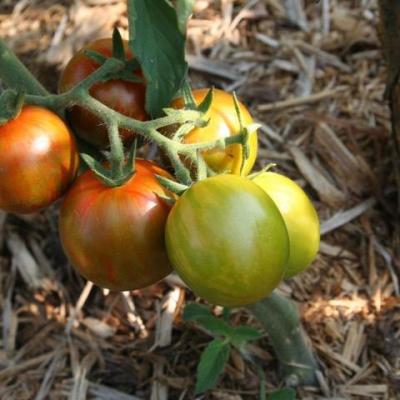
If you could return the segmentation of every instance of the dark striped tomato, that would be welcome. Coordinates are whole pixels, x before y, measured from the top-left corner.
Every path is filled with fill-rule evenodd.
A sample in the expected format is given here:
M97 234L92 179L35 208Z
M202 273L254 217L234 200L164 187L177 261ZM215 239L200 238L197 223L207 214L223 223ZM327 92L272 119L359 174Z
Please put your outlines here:
M138 120L147 120L147 115L145 109L145 93L146 89L145 84L118 79L113 79L93 85L90 90L90 94L95 98L114 110ZM108 38L106 39L100 39L88 44L77 53L73 57L62 72L59 85L59 91L64 92L73 87L99 68L99 64L85 54L85 50L91 50L99 53L107 57L112 57L112 39ZM81 107L75 106L70 110L68 114L70 122L76 134L83 139L99 147L105 147L109 145L107 130L104 122L88 111ZM121 128L120 133L125 142L130 141L133 137L133 133ZM124 41L125 54L128 60L132 58L132 54L128 47L127 41ZM134 75L143 78L141 71L131 73Z
M79 273L99 286L115 290L131 290L145 287L158 281L170 273L171 269L167 256L164 241L165 225L170 208L157 194L169 196L156 179L155 174L171 177L165 171L148 161L136 160L136 173L125 185L112 188L104 185L91 171L87 171L79 177L67 195L62 205L59 222L59 228L62 245L69 260Z
M30 106L24 106L19 115L14 119L0 127L0 208L8 212L25 214L36 212L50 205L57 199L62 196L75 177L79 166L79 156L74 139L62 119L52 112L42 107Z
M169 215L166 228L166 241L169 258L176 271L195 293L212 303L227 306L241 306L255 302L271 293L284 276L289 249L288 234L280 212L269 196L255 184L249 180L235 175L219 175L196 183L179 198Z

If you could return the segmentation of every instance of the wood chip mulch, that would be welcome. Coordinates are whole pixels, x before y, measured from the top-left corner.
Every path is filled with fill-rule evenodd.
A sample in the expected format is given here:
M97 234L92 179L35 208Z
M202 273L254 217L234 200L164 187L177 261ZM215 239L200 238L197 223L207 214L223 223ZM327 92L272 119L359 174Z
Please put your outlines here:
M400 399L400 330L399 243L396 239L396 188L392 164L389 111L383 99L385 84L385 65L377 32L378 12L376 1L324 0L274 0L222 1L197 0L188 32L188 58L193 86L208 87L212 85L237 93L261 125L258 168L274 161L278 170L295 179L309 193L320 214L322 239L320 254L308 271L281 285L280 291L297 302L307 334L319 363L318 386L298 388L298 399ZM196 300L174 275L149 289L128 293L110 293L93 286L75 274L65 259L57 235L58 204L41 214L25 217L0 214L0 304L2 337L0 343L0 399L103 399L111 400L158 399L194 399L195 373L200 354L211 338L196 326L182 322L182 310L186 302ZM56 90L59 71L77 49L90 40L110 35L115 25L127 36L127 22L124 0L34 0L2 0L0 4L0 35L49 89ZM200 399L258 399L258 373L236 353L230 359L224 375L215 389ZM249 347L263 366L269 392L281 386L276 359L268 338L264 337ZM258 326L254 318L241 309L232 313L232 323Z

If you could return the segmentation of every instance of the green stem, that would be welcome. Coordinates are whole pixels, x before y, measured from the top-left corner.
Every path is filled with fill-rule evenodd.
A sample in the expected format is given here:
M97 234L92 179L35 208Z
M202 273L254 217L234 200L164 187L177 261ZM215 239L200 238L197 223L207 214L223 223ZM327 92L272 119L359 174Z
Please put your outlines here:
M113 179L118 179L123 176L124 158L125 160L124 154L124 150L121 138L119 134L119 130L118 125L115 121L105 121L108 129L108 138L109 136L111 154L110 159Z
M41 84L31 73L11 50L5 44L4 40L0 39L0 72L1 80L6 86L19 92L23 92L31 94L45 96L49 94L48 92Z
M108 58L101 66L85 79L68 91L59 95L49 94L23 65L13 53L5 47L4 43L0 39L0 75L6 84L15 89L28 88L28 94L25 100L26 104L33 104L49 108L63 116L66 109L76 105L83 107L104 121L108 128L111 150L111 174L109 178L116 185L123 184L129 177L124 168L124 159L123 146L118 133L119 129L124 128L139 134L156 143L164 150L171 160L179 181L186 185L190 185L192 181L190 173L182 161L182 157L190 159L200 172L200 176L205 176L204 169L198 165L197 152L217 148L223 148L234 143L243 143L243 136L239 135L207 142L191 144L180 143L181 138L173 135L172 139L158 131L168 126L180 126L179 137L182 132L187 133L191 127L199 125L203 117L202 112L195 110L182 110L167 116L148 121L138 121L109 108L89 94L89 90L94 83L112 78L117 73L124 68L124 63L120 60L113 58Z
M306 337L300 321L298 313L293 302L274 293L273 294L257 303L247 307L262 324L267 332L281 365L286 385L295 386L302 384L315 384L317 365L310 348L306 342Z

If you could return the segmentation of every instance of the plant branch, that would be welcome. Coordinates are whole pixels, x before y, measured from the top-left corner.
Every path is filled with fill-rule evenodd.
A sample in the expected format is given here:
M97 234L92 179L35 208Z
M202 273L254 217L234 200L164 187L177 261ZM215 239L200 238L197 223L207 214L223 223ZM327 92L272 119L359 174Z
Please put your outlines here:
M142 136L154 142L162 148L170 159L175 171L178 181L189 186L192 182L190 171L181 159L189 159L196 171L203 171L199 176L204 177L204 166L199 165L198 152L216 148L223 149L227 146L236 143L244 145L245 138L242 134L206 142L189 144L181 143L181 134L189 132L193 127L205 125L204 113L200 111L191 109L175 110L166 110L166 116L148 121L139 121L122 114L108 107L90 95L89 91L93 84L111 79L119 72L124 70L125 66L124 61L114 58L109 58L96 70L78 84L66 92L59 94L49 94L23 65L13 53L0 41L0 75L4 82L12 88L17 90L23 87L29 89L25 99L26 104L32 104L48 108L63 116L66 109L75 106L83 107L101 119L107 127L110 139L112 175L109 179L115 179L115 185L123 184L130 174L124 174L123 167L124 158L123 147L119 135L119 129L124 128ZM170 138L158 131L169 126L177 126L177 133ZM92 164L94 169L96 164Z
M273 294L257 303L246 307L262 324L267 332L282 368L282 373L286 384L292 386L315 383L317 366L316 362L310 349L305 341L305 335L296 309L293 303L289 300L274 293Z
M31 73L12 51L7 47L4 41L0 37L0 73L1 81L7 86L19 92L45 96L49 94L48 92L41 84Z

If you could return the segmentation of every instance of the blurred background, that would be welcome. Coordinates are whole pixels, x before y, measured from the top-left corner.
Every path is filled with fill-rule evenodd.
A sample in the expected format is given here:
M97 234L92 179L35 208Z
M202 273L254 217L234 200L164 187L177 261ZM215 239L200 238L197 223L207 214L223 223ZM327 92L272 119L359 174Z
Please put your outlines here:
M400 316L398 244L395 240L396 188L390 150L390 115L383 98L385 87L385 65L377 32L378 10L376 0L276 0L222 1L197 0L188 31L188 59L192 87L216 87L236 92L260 124L258 169L274 161L277 170L296 180L311 197L320 215L322 240L319 256L306 272L280 285L279 292L295 301L320 367L317 385L298 389L298 399L396 399L400 390ZM0 399L19 399L193 399L196 367L201 353L211 337L196 326L182 322L182 307L196 298L173 276L145 290L121 294L100 290L76 275L65 259L57 235L58 204L40 214L24 217L0 214L0 305L2 332L0 344ZM110 36L115 26L127 38L126 3L118 0L0 0L0 35L47 88L56 92L60 70L81 46L95 39ZM234 400L258 398L259 378L255 369L234 352L216 389L201 398ZM249 351L263 366L268 391L281 387L278 365L267 336L249 345ZM257 321L242 309L232 311L231 323L259 327Z

